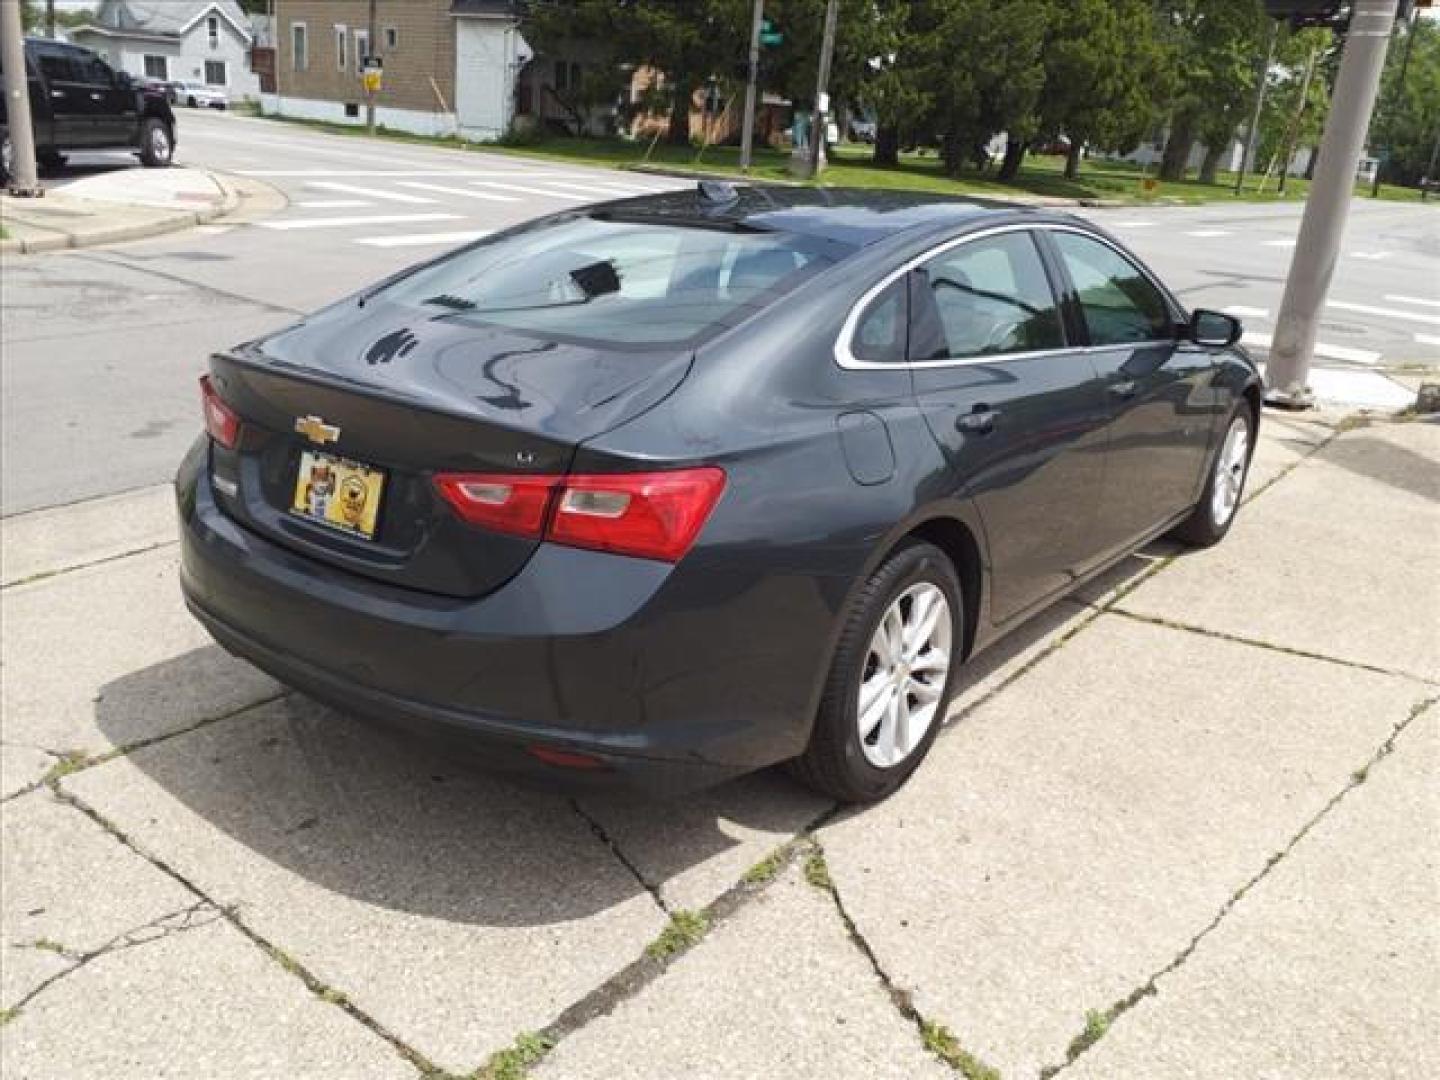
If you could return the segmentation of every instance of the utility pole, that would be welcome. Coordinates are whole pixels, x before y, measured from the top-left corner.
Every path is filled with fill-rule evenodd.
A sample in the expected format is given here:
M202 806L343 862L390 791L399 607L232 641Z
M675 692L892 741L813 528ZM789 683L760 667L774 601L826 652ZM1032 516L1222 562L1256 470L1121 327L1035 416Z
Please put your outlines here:
M748 173L751 164L760 49L760 40L764 16L764 0L754 0L754 7L749 50L748 73L742 131L742 141L740 165L741 173Z
M6 179L10 195L36 198L45 194L38 181L31 112L24 53L24 38L20 7L18 0L0 0L0 61L3 65L3 81L8 121L8 137L12 152L12 160L9 164L10 175Z
M1295 145L1308 103L1308 97L1319 55L1319 48L1312 48L1309 56L1296 110L1287 134L1284 146L1278 192L1283 195L1286 189L1291 159L1294 154Z
M377 0L369 0L368 7L367 56L360 61L363 72L367 66L369 56L377 55L378 32L377 23ZM367 134L374 137L376 129L376 92L367 85L366 90L366 118Z
M838 0L828 0L826 11L816 93L814 117L806 176L811 179L817 177L823 165L824 144L829 101L827 89L833 53L838 13Z
M1321 143L1319 161L1309 193L1279 315L1266 373L1266 404L1292 408L1309 408L1314 401L1307 382L1320 317L1333 276L1354 191L1356 170L1374 108L1396 11L1396 0L1355 0L1330 112Z
M1402 108L1406 94L1406 78L1416 36L1413 14L1407 25L1407 42L1395 91L1389 102L1383 104L1387 112L1395 109L1397 102ZM1379 198L1384 166L1389 158L1382 158L1377 161L1371 194L1372 198Z
M46 0L46 13L45 17L46 33L47 37L53 41L56 37L55 0Z
M1236 178L1234 190L1237 195L1242 192L1246 171L1257 151L1259 129L1268 85L1268 74L1274 58L1279 32L1279 22L1274 22L1272 26L1265 60L1259 72L1254 110L1247 134L1247 141Z

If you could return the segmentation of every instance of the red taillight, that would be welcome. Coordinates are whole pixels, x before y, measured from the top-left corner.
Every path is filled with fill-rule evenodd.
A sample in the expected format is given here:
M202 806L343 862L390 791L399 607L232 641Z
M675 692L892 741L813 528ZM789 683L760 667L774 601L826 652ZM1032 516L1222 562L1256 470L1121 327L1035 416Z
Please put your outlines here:
M562 480L557 476L541 476L467 474L439 474L434 479L441 493L463 519L469 523L504 532L537 539L542 535L552 494Z
M608 770L611 766L602 759L584 753L537 745L527 746L527 752L543 763L556 767L583 770Z
M234 449L238 445L241 423L240 418L220 397L213 385L209 374L200 378L202 394L202 405L207 433L218 443L228 449Z
M725 488L725 473L717 467L642 473L579 475L561 477L478 474L441 474L435 478L438 489L465 521L496 530L571 546L673 562L688 553Z

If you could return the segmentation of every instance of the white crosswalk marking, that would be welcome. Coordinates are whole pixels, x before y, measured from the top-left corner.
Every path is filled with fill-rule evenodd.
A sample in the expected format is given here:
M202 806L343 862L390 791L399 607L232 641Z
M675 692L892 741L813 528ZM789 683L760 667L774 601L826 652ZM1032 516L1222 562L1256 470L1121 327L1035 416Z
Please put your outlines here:
M297 179L344 178L375 179L416 178L494 178L527 179L536 178L587 179L586 174L570 171L532 170L521 168L499 170L462 168L440 169L431 167L407 169L342 169L318 168L287 170L239 170L240 174L260 178L293 178Z
M1327 307L1345 311L1411 321L1440 326L1440 315L1433 315L1393 308L1386 308L1335 300L1327 301Z
M1130 221L1122 221L1114 223L1116 227L1123 228L1148 228L1153 226L1154 222L1141 220L1132 220Z
M1250 307L1239 305L1233 305L1225 308L1225 313L1229 314L1238 318L1247 318L1265 320L1269 319L1270 315L1269 309Z
M261 227L279 231L332 228L456 220L462 215L443 213L422 213L416 214L345 216L290 219L260 222Z
M1440 299L1430 299L1401 295L1387 294L1384 298L1387 302L1413 304L1440 308Z
M598 184L584 184L551 180L546 182L546 187L579 192L598 199L609 198L619 195L637 195L646 193L643 189L623 188L618 185L602 186Z
M1362 260L1377 261L1388 258L1393 252L1386 250L1372 252L1354 252L1351 257Z
M1421 333L1417 333L1414 340L1419 344L1434 346L1440 346L1440 336Z
M1297 243L1296 239L1287 239L1273 240L1264 242L1264 246L1282 248L1294 248Z
M431 183L424 181L399 181L402 186L413 189L489 201L504 202L514 202L520 200L513 196L475 190L469 188Z
M1367 365L1374 365L1382 359L1382 353L1348 347L1317 343L1313 351L1317 357ZM1242 339L1242 343L1260 348L1269 349L1273 346L1273 335L1257 332L1247 331Z
M373 237L356 239L354 243L380 248L460 244L479 239L490 234L490 230L473 230L456 232Z
M589 197L567 192L554 191L540 188L534 185L527 186L490 180L473 180L469 182L474 186L508 191L512 191L533 197L541 197L572 201L588 201Z
M1228 230L1198 230L1185 233L1188 237L1204 239L1217 238L1231 235Z
M366 207L372 204L366 200L360 199L323 199L319 200L303 200L293 204L298 207L308 209L334 209Z
M383 189L371 188L339 182L318 180L309 182L308 187L340 192L346 194L363 196L367 198L411 204L433 204L436 200L426 197Z

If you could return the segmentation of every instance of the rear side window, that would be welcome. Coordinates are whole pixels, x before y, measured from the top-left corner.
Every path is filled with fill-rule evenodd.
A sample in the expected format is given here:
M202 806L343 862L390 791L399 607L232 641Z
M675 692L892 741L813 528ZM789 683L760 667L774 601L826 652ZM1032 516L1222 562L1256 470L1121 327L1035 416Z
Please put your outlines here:
M37 53L40 67L47 79L52 82L85 82L84 77L79 65L70 55L56 51L46 51Z
M582 217L523 231L465 251L397 282L381 295L390 301L519 331L601 345L659 346L691 343L749 317L850 251L844 245L793 235Z
M883 290L868 306L857 323L850 345L851 354L860 361L870 363L898 363L904 361L906 354L907 324L907 307L906 282L903 277Z
M1061 321L1055 298L1034 240L1028 232L1015 231L967 242L930 260L911 275L912 317L910 356L917 361L982 357L1060 348L1065 344Z
M1078 295L1092 345L1103 346L1174 339L1174 323L1164 297L1136 265L1109 246L1091 238L1070 232L1054 232L1053 238Z

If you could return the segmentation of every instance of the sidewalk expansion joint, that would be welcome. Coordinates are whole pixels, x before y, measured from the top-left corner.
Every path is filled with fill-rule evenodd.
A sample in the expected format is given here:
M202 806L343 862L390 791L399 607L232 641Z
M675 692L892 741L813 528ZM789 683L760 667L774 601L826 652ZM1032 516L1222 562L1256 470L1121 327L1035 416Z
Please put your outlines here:
M100 557L88 561L37 572L21 579L0 585L0 592L33 584L79 571L126 559L176 545L180 542L175 539L170 539Z
M1403 679L1425 685L1440 685L1440 681L1428 679L1412 673L1333 656L1203 627L1167 618L1115 608L1110 608L1103 613L1122 617L1130 620L1262 649L1287 655L1381 675Z
M684 955L761 894L809 847L811 833L829 822L839 809L833 805L826 807L793 838L780 845L716 899L699 911L675 911L657 939L646 946L638 957L581 998L563 1009L552 1021L537 1031L519 1033L514 1044L495 1053L475 1074L478 1080L522 1078L530 1067L540 1062L554 1047L595 1020L603 1018L648 987Z
M290 956L244 922L236 906L222 905L212 898L198 885L159 856L148 851L97 810L75 794L64 789L57 780L47 784L55 796L89 818L124 846L175 881L199 900L200 904L213 910L283 970L299 979L311 993L328 1004L335 1006L390 1045L393 1050L429 1080L449 1080L450 1076L392 1033L379 1022L352 1003L344 994L327 984Z
M804 874L806 881L829 896L851 942L867 962L895 1008L904 1019L914 1025L923 1047L966 1080L1001 1080L1000 1071L968 1051L947 1027L923 1015L915 1005L912 994L895 983L846 909L837 887L825 861L823 849L818 840L809 835L804 842L807 852Z
M28 785L0 799L2 805L45 786L52 786L64 777L96 767L138 751L197 731L217 723L238 717L249 711L282 700L293 692L285 688L212 717L204 718L177 729L152 736L96 754L80 749L58 750L41 747L36 748L57 759L46 773Z
M1345 784L1277 851L1268 857L1263 867L1237 889L1221 906L1210 922L1200 930L1176 956L1128 994L1104 1010L1087 1012L1084 1027L1071 1042L1064 1062L1040 1070L1040 1080L1049 1080L1061 1073L1101 1040L1119 1018L1144 999L1158 994L1160 981L1183 967L1205 938L1214 932L1245 897L1258 885L1323 821L1336 810L1347 796L1370 778L1376 766L1393 753L1399 738L1421 716L1440 701L1439 694L1417 702L1361 767L1352 773Z
M568 799L571 808L589 827L594 836L599 840L649 894L659 909L667 916L673 915L665 900L658 884L648 880L639 868L626 854L615 839L611 837L601 823L584 809L577 798Z

